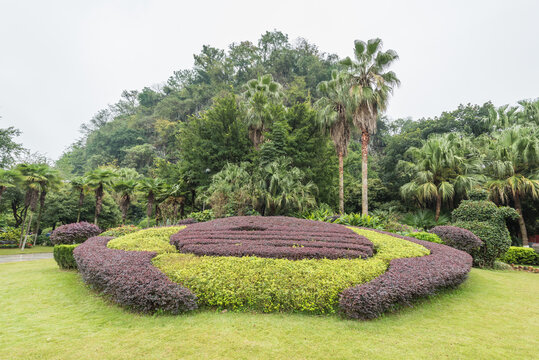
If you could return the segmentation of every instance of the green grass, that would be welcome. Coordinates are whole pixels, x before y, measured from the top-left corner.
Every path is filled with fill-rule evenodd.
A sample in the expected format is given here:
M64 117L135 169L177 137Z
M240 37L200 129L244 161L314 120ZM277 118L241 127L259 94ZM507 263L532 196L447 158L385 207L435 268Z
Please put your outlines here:
M52 253L53 251L53 247L51 246L36 246L31 248L27 248L23 251L18 248L2 249L0 249L0 255L14 255L18 254L39 253Z
M397 258L415 257L429 254L429 250L420 245L395 237L368 230L352 228L358 233L365 236L372 241L377 251L375 255L367 259L309 259L297 260L262 258L250 256L241 257L209 256L195 256L191 254L167 253L157 256L152 263L166 274L170 279L188 288L198 296L199 304L222 308L241 310L256 309L264 312L285 311L297 311L315 313L333 313L338 308L339 294L346 288L367 282L384 273L389 265L390 260Z
M472 270L469 280L455 291L445 293L422 302L415 307L368 322L345 320L335 315L321 316L294 314L262 314L204 311L182 316L143 316L130 313L104 300L85 287L77 272L60 271L52 259L17 263L0 264L2 279L0 283L0 359L179 359L237 359L260 358L283 359L394 359L537 359L539 309L536 305L539 298L539 276L528 272Z

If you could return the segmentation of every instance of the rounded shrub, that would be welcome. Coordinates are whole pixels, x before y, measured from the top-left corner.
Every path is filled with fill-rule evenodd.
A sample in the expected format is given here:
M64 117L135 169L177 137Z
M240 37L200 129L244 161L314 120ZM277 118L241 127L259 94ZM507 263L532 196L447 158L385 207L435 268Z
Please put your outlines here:
M532 248L517 247L511 246L509 249L500 260L508 264L529 265L539 265L539 254Z
M446 226L437 226L431 229L430 233L437 235L443 242L445 244L452 247L466 252L471 254L473 250L478 250L483 244L480 238L470 231L466 229L453 226L444 225Z
M100 234L100 236L104 236L117 237L125 235L139 231L140 229L139 227L132 225L121 225L123 226L108 229L108 230Z
M431 242L440 244L444 244L444 240L443 242L438 235L432 233L421 231L423 232L411 232L406 234L406 236L412 237L417 239Z
M474 259L474 265L481 267L492 267L495 260L503 255L509 248L511 244L511 239L505 221L508 216L513 216L515 211L507 207L498 208L492 201L482 201L464 200L461 204L452 214L454 226L466 229L471 231L483 241L483 245L478 249L471 252Z
M80 245L76 244L74 245L55 245L53 250L53 254L54 258L58 265L62 269L77 269L77 265L75 260L73 254L74 249Z
M63 244L76 244L81 243L92 237L99 235L101 233L101 229L96 225L85 222L78 222L80 223L75 223L63 225L54 230L50 237L52 244L56 245Z
M185 226L174 226L172 227L160 227L141 230L115 238L107 244L108 248L129 251L149 251L159 253L176 252L176 248L170 244L170 236L185 228Z

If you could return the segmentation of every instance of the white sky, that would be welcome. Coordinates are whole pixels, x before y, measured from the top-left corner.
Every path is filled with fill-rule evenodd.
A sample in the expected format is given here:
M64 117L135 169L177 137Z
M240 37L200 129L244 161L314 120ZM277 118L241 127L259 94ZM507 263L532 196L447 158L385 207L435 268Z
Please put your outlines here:
M269 2L243 1L97 1L49 1L0 0L0 128L15 126L24 132L18 139L26 147L55 159L80 136L79 127L101 109L117 101L123 89L138 89L165 81L173 71L193 66L193 53L198 53L204 44L225 48L231 43L246 40L256 41L266 30L277 29L289 34L291 40L301 36L318 46L321 51L335 53L342 57L352 55L353 40L382 37L386 49L391 48L398 52L400 59L394 69L403 83L394 95L388 113L391 118L438 116L442 111L455 109L460 103L483 103L491 99L497 106L522 99L539 97L539 1L337 1L286 1L274 0Z

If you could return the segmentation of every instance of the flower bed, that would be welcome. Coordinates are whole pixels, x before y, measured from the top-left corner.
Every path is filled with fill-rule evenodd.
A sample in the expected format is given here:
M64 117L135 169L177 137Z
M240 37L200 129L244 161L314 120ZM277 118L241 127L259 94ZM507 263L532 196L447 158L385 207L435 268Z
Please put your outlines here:
M373 255L373 244L366 238L343 226L328 223L285 217L269 217L248 216L221 219L191 225L186 229L177 233L171 237L171 243L182 253L191 253L197 255L226 256L254 256L268 258L278 258L295 260L304 259L313 259L366 258Z
M427 256L414 258L392 260L387 271L382 275L367 283L347 289L342 293L340 300L340 307L346 316L359 319L372 319L399 305L410 305L415 299L431 295L442 289L454 287L462 283L466 278L472 266L472 257L464 252L447 246L392 234L392 235L421 245L430 250L431 254ZM390 234L381 231L377 232L384 234Z
M151 259L157 254L153 252L137 251L125 251L106 248L111 237L93 237L76 248L73 252L78 268L85 282L109 297L115 302L136 311L149 313L160 311L175 314L196 309L196 296L189 290L171 281L160 271L152 266Z

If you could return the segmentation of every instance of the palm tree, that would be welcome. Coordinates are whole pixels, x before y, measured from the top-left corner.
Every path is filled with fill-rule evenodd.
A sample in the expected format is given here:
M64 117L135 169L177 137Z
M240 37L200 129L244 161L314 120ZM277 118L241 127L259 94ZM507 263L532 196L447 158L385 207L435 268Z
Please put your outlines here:
M143 193L147 200L147 213L148 221L151 219L153 211L153 206L156 200L156 196L162 188L164 184L162 180L154 178L145 178L140 180L138 184L137 189Z
M412 181L405 184L400 188L402 197L406 199L415 199L422 206L433 200L435 201L435 221L439 220L442 203L452 201L458 195L464 197L471 188L479 182L480 159L474 154L474 150L470 146L468 139L461 139L458 134L434 136L423 142L423 146L419 148L412 147L407 150L407 155L412 156L413 162L399 161L398 169L405 171L413 177Z
M90 172L86 175L88 186L94 191L96 200L95 212L94 223L96 226L98 223L98 218L101 212L102 208L102 204L104 193L105 188L111 185L116 176L116 172L108 168L97 168Z
M528 245L528 238L522 210L521 199L527 195L534 199L539 199L539 182L537 170L539 165L539 127L528 127L514 126L494 135L494 141L488 155L487 172L491 178L488 182L487 186L491 200L501 203L509 203L511 198L519 215L519 225L524 247Z
M133 195L137 186L137 181L134 179L121 179L123 180L118 180L114 183L113 187L114 191L118 194L119 198L119 203L120 209L122 213L122 224L125 224L127 216L127 213L131 204Z
M39 209L36 226L34 230L34 236L33 245L35 245L37 240L38 233L40 229L40 224L43 211L45 203L46 195L49 190L54 189L58 187L60 183L60 179L57 171L45 164L42 165L40 169L43 179L38 182L40 190L39 201Z
M78 207L77 216L77 222L80 222L80 218L82 206L83 206L84 199L88 190L89 190L87 178L83 177L77 177L73 179L70 182L72 189L76 191L79 195Z
M509 105L504 105L497 108L491 105L488 109L488 116L487 121L489 125L495 129L504 129L516 124L518 121L518 107L515 106L509 107Z
M353 127L353 117L357 104L354 98L350 94L350 77L347 73L341 72L333 71L331 80L322 82L318 85L318 89L323 96L315 103L315 107L319 110L317 113L317 119L323 129L329 132L331 138L338 156L339 166L339 210L341 214L344 213L344 175L343 167L344 159L347 155L349 142L351 137L351 131Z
M246 115L246 120L249 131L249 136L254 146L257 151L264 140L264 134L272 121L272 106L278 105L283 96L282 87L279 83L275 82L271 74L266 75L250 80L244 87L244 91L242 95L245 101Z
M172 205L173 209L173 223L176 223L177 219L178 211L178 205L180 209L180 216L182 219L184 215L184 211L185 197L187 192L184 185L180 182L171 186L168 192L168 202Z
M364 42L357 39L354 43L354 53L355 61L348 57L340 62L347 67L352 80L351 93L358 103L355 109L353 117L354 126L361 131L362 137L362 214L368 214L368 147L371 134L376 132L377 119L379 114L386 110L389 98L394 88L401 83L394 72L387 69L398 59L397 53L393 50L382 51L382 40L377 38Z

